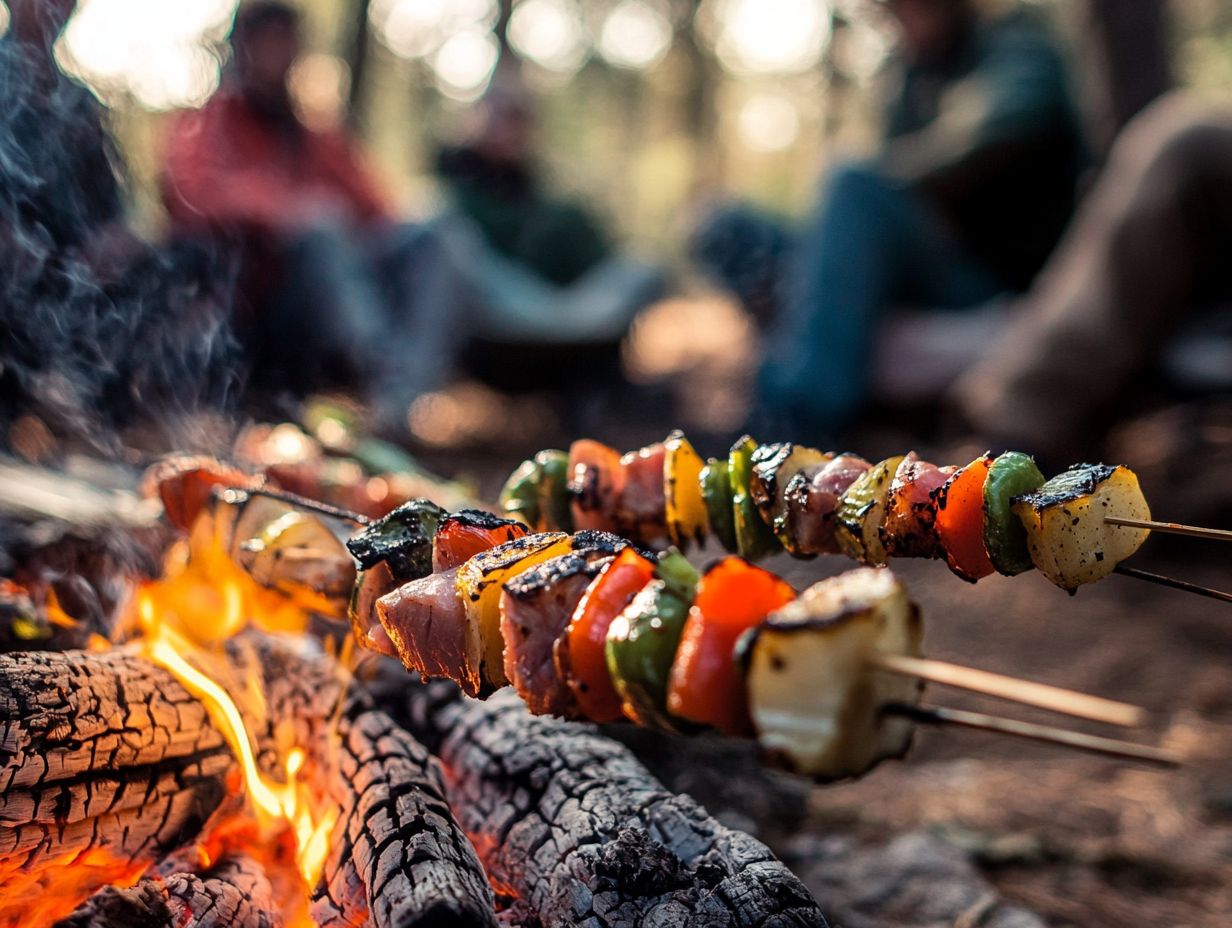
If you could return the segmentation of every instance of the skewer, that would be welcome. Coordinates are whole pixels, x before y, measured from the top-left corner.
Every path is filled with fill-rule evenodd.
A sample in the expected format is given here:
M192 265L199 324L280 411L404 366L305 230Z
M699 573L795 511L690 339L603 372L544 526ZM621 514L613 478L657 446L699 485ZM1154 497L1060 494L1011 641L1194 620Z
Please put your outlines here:
M1105 516L1105 522L1114 525L1139 528L1157 532L1169 533L1222 541L1232 541L1232 530L1215 529L1188 525L1172 522L1164 522L1152 520L1145 520L1112 516Z
M1167 749L1073 731L1067 729L952 708L892 703L883 707L883 712L907 718L922 724L947 724L1000 733L1032 740L1065 746L1108 756L1131 759L1166 767L1178 767L1182 762L1181 756Z
M1190 592L1224 602L1232 603L1232 594L1208 588L1189 582L1168 577L1125 565L1120 563L1114 570L1115 573L1151 582L1174 589Z
M1146 713L1140 707L1045 684L1025 680L942 661L890 653L879 653L868 658L874 666L887 671L973 691L1056 712L1124 727L1134 727L1143 723Z
M262 496L283 502L298 508L319 513L331 517L361 525L369 525L372 520L368 517L359 513L289 492L260 487L243 490L249 494Z

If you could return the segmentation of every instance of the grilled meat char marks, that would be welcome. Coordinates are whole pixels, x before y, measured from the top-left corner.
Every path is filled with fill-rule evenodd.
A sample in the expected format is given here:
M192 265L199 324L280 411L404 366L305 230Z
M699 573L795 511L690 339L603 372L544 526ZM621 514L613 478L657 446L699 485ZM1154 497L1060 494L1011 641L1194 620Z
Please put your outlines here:
M522 573L505 584L501 600L501 632L505 643L504 660L505 673L533 713L558 715L568 718L580 717L580 712L566 676L559 672L554 658L576 607L592 581L615 554L628 545L623 539L602 531L583 531L574 536L572 552L549 560Z
M392 641L403 664L426 678L441 676L454 680L468 695L477 696L481 690L478 636L457 593L456 584L457 572L456 568L407 583L376 601L377 617Z
M551 560L528 571L506 584L501 598L501 631L505 642L504 661L505 673L533 713L574 718L581 717L573 692L558 674L553 659L554 644L565 633L573 612L591 582L610 558L602 556L593 562L579 554L568 554Z
M901 462L895 474L890 490L885 519L880 530L881 540L889 557L908 557L941 558L945 555L935 530L937 492L957 469L953 466L939 467L921 459L912 451Z
M787 528L795 540L799 555L840 553L834 537L836 511L841 497L858 478L871 467L870 463L853 454L842 454L816 468L802 472L792 478L785 493Z

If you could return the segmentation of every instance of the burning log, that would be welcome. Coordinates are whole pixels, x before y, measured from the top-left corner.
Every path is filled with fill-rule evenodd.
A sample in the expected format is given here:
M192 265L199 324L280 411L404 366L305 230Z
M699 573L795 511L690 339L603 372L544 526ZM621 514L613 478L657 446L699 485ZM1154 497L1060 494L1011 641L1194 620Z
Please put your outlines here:
M340 812L321 877L314 890L311 914L321 928L339 928L370 924L375 928L411 928L434 925L485 928L495 925L493 894L475 851L450 810L439 764L409 733L372 704L361 687L344 688L332 660L304 656L262 639L256 648L272 719L295 721L295 742L310 752L304 768L317 774L315 785Z
M484 703L456 698L456 687L434 684L411 695L409 725L439 754L449 773L449 797L480 852L493 883L506 888L512 899L505 917L513 924L633 926L651 924L701 926L823 926L827 923L804 885L761 843L714 820L692 799L666 791L625 748L589 727L531 715L512 691L500 692Z
M224 858L219 864L200 873L180 871L144 879L129 889L107 887L97 893L71 915L57 923L56 928L230 928L279 928L283 923L269 880L260 865L249 857L235 855Z
M127 652L32 652L0 656L0 887L0 925L17 918L24 925L63 915L92 888L105 883L129 883L147 867L195 836L238 784L236 765L221 732L211 723L204 707L169 673Z

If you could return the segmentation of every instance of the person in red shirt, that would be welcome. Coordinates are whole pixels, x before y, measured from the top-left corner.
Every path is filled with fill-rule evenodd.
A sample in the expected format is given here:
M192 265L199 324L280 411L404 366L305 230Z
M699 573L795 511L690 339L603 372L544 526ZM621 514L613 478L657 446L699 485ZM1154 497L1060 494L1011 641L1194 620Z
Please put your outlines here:
M184 114L171 132L162 180L163 199L176 235L225 242L240 255L236 326L248 348L255 382L305 393L324 386L365 387L378 404L400 418L411 395L440 377L445 352L439 340L447 329L439 315L457 302L441 295L442 279L431 279L443 265L438 243L428 230L397 223L391 208L351 142L343 133L310 129L295 114L287 77L301 52L300 17L295 7L280 0L249 0L239 7L229 39L232 53L222 87L201 109ZM423 363L413 364L395 344L412 351Z

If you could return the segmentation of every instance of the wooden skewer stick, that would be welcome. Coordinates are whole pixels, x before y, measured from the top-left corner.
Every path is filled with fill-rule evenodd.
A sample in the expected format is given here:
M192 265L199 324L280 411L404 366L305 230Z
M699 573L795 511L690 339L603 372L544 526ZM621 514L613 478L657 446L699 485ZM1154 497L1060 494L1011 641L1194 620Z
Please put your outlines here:
M887 671L973 691L1052 711L1124 727L1133 727L1143 724L1146 714L1142 708L1132 705L1053 686L941 661L891 653L877 653L868 658L874 666Z
M1058 727L1043 725L976 712L949 708L894 703L883 706L883 711L925 724L955 725L1060 745L1109 756L1126 758L1167 767L1179 767L1183 759L1174 752L1162 748L1078 732Z
M1157 532L1170 533L1223 541L1232 541L1232 530L1215 529L1188 525L1178 523L1136 519L1113 516L1105 516L1105 522L1114 525L1146 529Z
M277 500L298 508L319 513L327 516L362 525L369 525L372 520L365 515L292 493L261 487L242 490L251 495L258 495Z
M1175 589L1193 593L1221 601L1232 603L1232 594L1208 588L1189 582L1157 574L1123 564L1119 564L1114 568L1114 572L1123 575L1132 577Z

